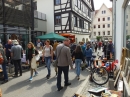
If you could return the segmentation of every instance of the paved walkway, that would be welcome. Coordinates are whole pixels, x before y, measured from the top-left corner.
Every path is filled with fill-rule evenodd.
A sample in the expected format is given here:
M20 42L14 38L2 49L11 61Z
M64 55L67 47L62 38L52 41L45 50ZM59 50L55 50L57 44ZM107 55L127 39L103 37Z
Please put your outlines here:
M82 83L83 83L90 73L90 72L86 70L82 71L81 72L81 79L78 81L76 78L75 69L69 71L69 79L72 84L72 85L68 87L64 87L64 89L63 90L59 92L57 91L56 82L55 72L53 67L52 66L52 71L51 78L48 80L45 78L47 74L47 70L45 67L41 67L38 69L39 75L35 77L34 77L33 81L29 82L30 72L25 72L22 77L14 78L10 78L8 83L4 84L5 85L0 85L0 89L1 88L3 93L3 97L72 97L74 93L76 93ZM86 86L82 92L83 94L88 95L88 94L87 90L91 88L92 88L92 84L88 83L90 82L88 81L85 86ZM62 85L64 85L64 77L62 74ZM100 53L101 55L101 52Z
M57 89L56 84L56 80L55 73L53 67L52 68L52 74L50 79L48 80L45 78L47 70L45 67L42 67L38 69L39 73L39 75L35 77L34 77L33 81L29 82L31 81L28 80L30 76L30 72L25 72L22 77L14 78L10 78L10 81L7 83L3 85L0 85L1 90L2 88L3 93L3 97L71 97L78 89L82 83L87 77L89 74L89 72L87 70L81 71L81 79L78 81L76 78L75 70L70 70L69 77L70 81L72 84L71 86L67 87L65 87L62 91L58 92ZM62 85L64 85L64 79L63 79L64 77L62 76Z

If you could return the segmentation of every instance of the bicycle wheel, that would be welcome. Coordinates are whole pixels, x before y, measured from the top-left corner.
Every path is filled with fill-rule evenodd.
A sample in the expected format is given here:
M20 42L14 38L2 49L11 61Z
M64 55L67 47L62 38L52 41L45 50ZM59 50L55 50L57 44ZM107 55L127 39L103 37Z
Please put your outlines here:
M103 85L107 83L109 79L109 75L108 71L103 67L99 67L101 68L94 68L92 75L92 78L95 84L96 83L98 85Z

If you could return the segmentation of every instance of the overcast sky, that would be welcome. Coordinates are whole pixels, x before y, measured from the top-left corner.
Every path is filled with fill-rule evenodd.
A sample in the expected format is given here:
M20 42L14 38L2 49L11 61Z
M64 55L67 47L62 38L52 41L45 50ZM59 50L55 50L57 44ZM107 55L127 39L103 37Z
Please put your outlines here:
M100 7L101 7L103 3L109 8L113 7L112 6L112 2L109 1L111 0L94 0L95 11L96 10L100 9Z

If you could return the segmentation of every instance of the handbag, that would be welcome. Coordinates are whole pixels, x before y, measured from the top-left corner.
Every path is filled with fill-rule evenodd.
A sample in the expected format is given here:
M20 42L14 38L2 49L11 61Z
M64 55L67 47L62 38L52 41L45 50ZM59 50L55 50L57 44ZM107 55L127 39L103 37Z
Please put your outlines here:
M34 56L31 61L31 67L32 69L36 69L37 67L36 60L35 56Z
M52 64L54 67L57 67L58 61L58 59L60 55L61 51L64 46L60 49L60 51L58 57L56 59Z

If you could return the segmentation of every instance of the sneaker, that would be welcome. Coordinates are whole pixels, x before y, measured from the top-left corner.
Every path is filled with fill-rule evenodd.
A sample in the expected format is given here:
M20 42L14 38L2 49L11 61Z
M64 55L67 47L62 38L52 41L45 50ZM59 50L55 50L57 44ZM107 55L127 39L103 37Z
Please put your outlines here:
M38 75L40 73L36 72L35 73L34 77Z
M78 75L77 80L80 80L80 77Z
M29 80L32 81L33 79L31 76Z

